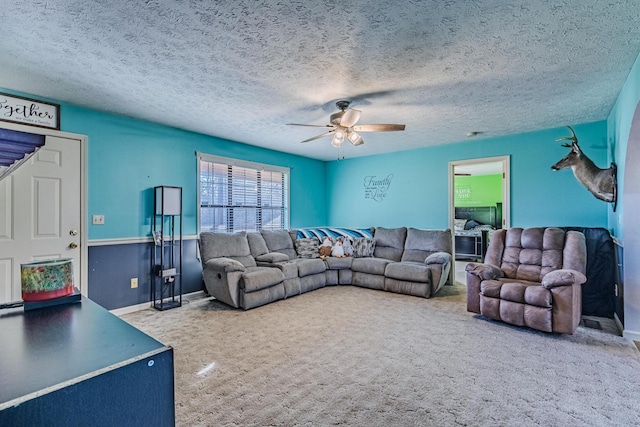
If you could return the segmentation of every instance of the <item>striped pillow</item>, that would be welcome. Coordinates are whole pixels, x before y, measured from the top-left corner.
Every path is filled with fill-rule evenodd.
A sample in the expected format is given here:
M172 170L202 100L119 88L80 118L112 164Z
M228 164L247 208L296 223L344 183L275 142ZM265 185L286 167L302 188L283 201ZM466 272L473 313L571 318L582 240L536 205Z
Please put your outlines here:
M363 228L326 227L309 227L309 228L296 229L296 234L297 238L306 238L317 237L321 242L326 235L333 240L340 237L348 237L352 239L364 237L373 237L371 229Z

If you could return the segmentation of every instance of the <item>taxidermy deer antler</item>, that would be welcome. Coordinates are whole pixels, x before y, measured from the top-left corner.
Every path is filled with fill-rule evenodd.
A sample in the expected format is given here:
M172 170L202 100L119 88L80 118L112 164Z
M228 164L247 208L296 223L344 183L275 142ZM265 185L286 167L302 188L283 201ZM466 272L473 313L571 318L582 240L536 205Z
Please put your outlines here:
M556 139L556 141L571 141L571 144L567 143L561 145L564 147L571 148L571 152L551 167L554 171L570 167L578 181L584 185L595 197L606 202L614 203L614 213L616 208L617 196L617 168L616 164L612 162L610 167L606 169L600 169L583 153L578 144L578 140L572 127L567 126L571 132L573 136Z

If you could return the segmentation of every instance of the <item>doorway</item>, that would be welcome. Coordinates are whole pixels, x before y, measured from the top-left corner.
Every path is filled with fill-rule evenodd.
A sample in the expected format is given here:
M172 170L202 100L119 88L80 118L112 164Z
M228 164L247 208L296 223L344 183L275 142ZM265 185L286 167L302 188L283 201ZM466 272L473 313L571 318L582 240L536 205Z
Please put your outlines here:
M19 132L45 136L45 144L30 158L0 181L0 198L3 202L0 206L0 303L21 300L20 264L48 259L69 258L73 260L74 284L85 297L88 293L87 281L87 260L85 170L86 137L57 131L3 123L1 128L10 132Z
M454 265L452 279L464 283L464 267L468 261L482 262L493 229L510 228L510 156L505 156L454 161L449 163L449 216L450 228L453 232L453 241Z

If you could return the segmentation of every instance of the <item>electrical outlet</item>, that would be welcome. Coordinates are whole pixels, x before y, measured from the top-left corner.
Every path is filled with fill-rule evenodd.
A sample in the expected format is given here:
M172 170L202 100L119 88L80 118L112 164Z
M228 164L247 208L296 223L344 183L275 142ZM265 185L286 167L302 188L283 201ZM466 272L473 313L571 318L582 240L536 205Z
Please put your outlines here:
M93 215L92 218L92 224L95 225L104 225L105 222L104 215Z
M138 286L138 278L131 278L130 283L131 288L137 288Z

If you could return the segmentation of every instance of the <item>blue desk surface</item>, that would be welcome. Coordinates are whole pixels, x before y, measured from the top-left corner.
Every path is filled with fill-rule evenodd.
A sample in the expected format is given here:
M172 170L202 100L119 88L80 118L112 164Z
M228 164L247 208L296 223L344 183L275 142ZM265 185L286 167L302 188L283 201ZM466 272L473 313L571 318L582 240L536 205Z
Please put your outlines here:
M161 343L125 322L90 300L83 298L81 302L44 308L25 312L22 308L0 310L0 405L35 392L54 386L166 347Z

